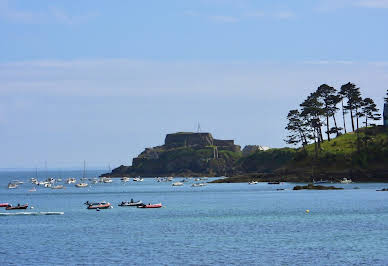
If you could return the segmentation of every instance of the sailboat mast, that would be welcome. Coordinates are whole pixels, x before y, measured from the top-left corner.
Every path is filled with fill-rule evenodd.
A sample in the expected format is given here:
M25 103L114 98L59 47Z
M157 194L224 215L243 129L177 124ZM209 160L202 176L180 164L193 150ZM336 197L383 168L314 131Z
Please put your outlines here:
M84 159L84 163L83 174L83 178L85 178L86 172L86 163Z

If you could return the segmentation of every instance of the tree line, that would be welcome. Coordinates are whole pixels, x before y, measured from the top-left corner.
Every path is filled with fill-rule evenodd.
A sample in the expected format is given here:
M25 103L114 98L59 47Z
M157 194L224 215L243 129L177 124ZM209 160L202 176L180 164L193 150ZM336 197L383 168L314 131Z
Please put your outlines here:
M285 140L287 144L297 145L301 143L303 147L312 142L315 143L316 151L320 148L322 142L331 140L332 135L338 136L347 132L347 127L346 122L350 121L352 131L357 133L362 124L366 127L371 126L375 126L374 122L381 119L381 115L372 98L363 98L359 87L350 82L341 86L339 90L326 84L322 84L301 103L299 109L290 110L287 116L288 121L286 129L289 133ZM336 113L340 113L342 120L341 122L337 120ZM384 101L388 104L388 89L387 96ZM346 120L347 116L350 120Z

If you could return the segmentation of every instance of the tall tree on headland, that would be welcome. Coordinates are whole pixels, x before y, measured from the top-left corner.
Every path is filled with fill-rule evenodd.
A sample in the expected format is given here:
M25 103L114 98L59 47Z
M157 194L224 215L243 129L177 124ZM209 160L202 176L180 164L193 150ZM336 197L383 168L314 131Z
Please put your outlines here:
M368 126L368 120L377 121L381 119L381 115L379 112L379 110L374 102L371 98L365 98L363 101L362 112L365 117L365 121L364 123L367 128Z
M350 114L352 129L353 133L355 130L354 117L358 121L359 114L358 110L361 106L362 100L360 90L358 87L357 89L355 84L349 82L349 83L342 85L340 91L340 95L344 98L346 98L347 102L345 106L343 106L344 109L349 110Z
M307 144L307 129L299 111L299 110L294 109L296 110L290 110L287 116L288 122L286 128L290 133L285 140L287 144L297 145L298 143L302 143L302 144L304 148Z
M323 140L321 126L322 128L322 123L319 117L323 115L322 106L324 105L318 100L318 96L316 92L310 94L304 102L300 105L302 108L301 117L305 120L307 127L312 131L311 139L314 139L316 158L321 147L321 143Z
M323 85L319 86L316 92L318 99L323 101L322 114L325 116L326 120L326 132L328 141L330 141L330 135L331 131L330 129L329 118L333 116L335 121L335 116L334 116L337 109L336 106L337 104L335 96L336 96L336 89L326 84L321 84Z

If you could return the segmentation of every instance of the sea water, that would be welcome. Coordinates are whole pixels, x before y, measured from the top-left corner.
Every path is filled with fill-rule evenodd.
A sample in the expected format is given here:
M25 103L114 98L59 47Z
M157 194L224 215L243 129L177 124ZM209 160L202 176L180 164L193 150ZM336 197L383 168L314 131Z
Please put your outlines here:
M22 211L43 212L47 211L64 212L62 216L0 216L0 265L15 264L19 265L82 264L109 265L318 265L388 265L388 192L376 192L388 185L375 183L332 184L346 189L333 191L292 191L294 184L286 183L275 185L260 183L256 185L240 184L209 184L203 187L192 187L193 179L179 187L173 187L171 182L157 182L153 178L138 182L123 183L118 179L106 184L91 184L86 188L77 188L72 184L65 184L65 189L60 190L38 187L36 192L28 192L33 187L28 178L35 176L33 172L0 172L0 202L27 204L35 208ZM117 206L120 202L132 199L148 203L162 203L165 207L158 209L144 209ZM109 201L115 208L98 211L87 209L83 202L88 201ZM7 183L15 178L25 182L16 189L7 189ZM61 178L82 176L82 172L61 172ZM97 176L104 171L89 171L89 177ZM59 173L49 173L49 175L58 177ZM0 212L11 212L1 208ZM182 177L173 179L180 182Z

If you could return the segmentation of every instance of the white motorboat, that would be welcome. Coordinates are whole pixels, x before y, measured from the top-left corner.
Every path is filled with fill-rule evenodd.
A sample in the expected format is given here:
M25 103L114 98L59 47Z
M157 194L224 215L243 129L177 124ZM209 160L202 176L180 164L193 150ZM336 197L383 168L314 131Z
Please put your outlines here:
M51 188L52 187L52 183L46 182L44 182L43 186L46 188Z
M114 181L110 178L106 178L102 181L105 183L111 183Z
M258 184L258 182L256 181L251 181L247 183L251 185L252 184Z
M68 178L66 181L67 184L76 183L76 179L74 178Z
M50 188L55 189L62 189L66 188L62 185L55 185L57 186L53 186Z
M14 189L18 187L18 185L14 183L9 183L8 186L9 189Z
M167 181L173 181L174 178L171 176L169 177L167 177Z
M123 182L129 182L130 180L130 178L128 177L122 177L121 180Z
M195 183L191 185L193 186L191 187L202 187L208 185L204 183Z
M343 184L347 184L352 183L352 180L350 179L344 178L340 180L340 183Z
M171 185L174 186L182 186L185 184L181 182L175 182Z
M79 183L75 185L76 187L81 188L86 187L89 185L86 183Z
M144 179L139 177L135 177L134 179L133 177L133 181L138 182L143 182L144 180Z

